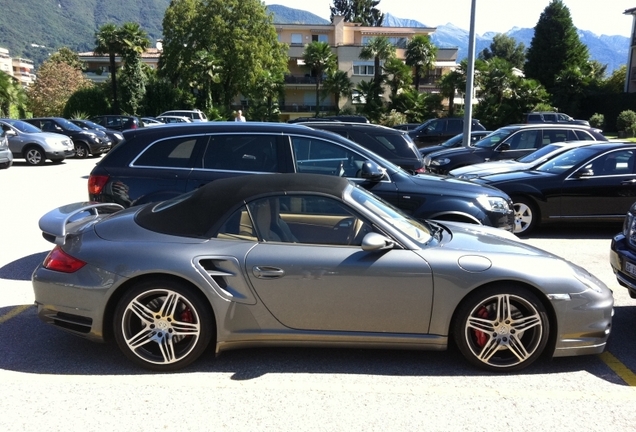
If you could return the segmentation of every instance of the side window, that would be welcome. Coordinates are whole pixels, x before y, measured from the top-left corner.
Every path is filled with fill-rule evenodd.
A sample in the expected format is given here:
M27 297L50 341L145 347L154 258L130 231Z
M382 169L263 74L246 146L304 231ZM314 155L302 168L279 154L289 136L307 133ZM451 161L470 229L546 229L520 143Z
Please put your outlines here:
M367 160L364 157L338 144L317 139L293 136L292 143L294 154L296 172L303 173L312 173L350 177L358 177L363 164Z
M632 174L634 171L634 150L619 150L603 155L599 157L583 168L584 169L591 169L595 176L624 175Z
M215 135L211 136L203 156L202 168L207 169L254 172L279 172L276 137L272 135L262 135L234 134L232 135Z
M263 198L249 203L247 207L254 227L254 233L260 241L325 245L360 245L364 235L372 230L371 225L356 216L345 204L329 197L312 195L292 196L283 196ZM235 216L234 226L243 226L242 217Z
M591 134L586 131L582 130L577 130L575 131L571 131L571 133L576 137L572 139L585 140L594 141L595 139Z
M550 113L544 113L543 116L546 122L555 122L557 121L557 117L556 114Z
M546 145L551 143L568 141L574 138L570 130L543 130L542 137L542 145Z
M180 137L176 138L163 140L154 143L143 152L133 163L134 166L162 167L169 168L186 168L191 166L190 162L197 139L196 137Z
M243 206L233 213L221 227L215 236L216 238L240 240L257 241L256 233L249 213L246 206Z
M541 130L522 130L511 136L511 138L507 141L510 146L510 150L534 149L538 147L538 138L541 134Z
M461 133L463 128L463 121L459 119L448 119L447 122L447 131L450 132L457 133Z

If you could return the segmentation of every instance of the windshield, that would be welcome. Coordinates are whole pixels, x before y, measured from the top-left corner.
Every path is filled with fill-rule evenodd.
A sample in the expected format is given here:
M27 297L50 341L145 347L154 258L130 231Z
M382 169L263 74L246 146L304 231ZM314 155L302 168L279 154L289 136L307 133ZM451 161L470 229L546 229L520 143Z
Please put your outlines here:
M396 208L378 198L361 187L354 187L351 193L351 197L356 203L370 211L381 218L386 222L423 247L432 237L429 228L421 222L406 215Z
M26 122L15 120L8 119L6 120L2 120L4 121L12 126L21 132L26 133L40 133L43 131L42 130Z
M431 119L426 121L414 129L413 128L413 132L419 132L426 128L434 119Z
M458 143L462 142L463 134L460 134L455 136L440 144L441 147L450 148L456 147Z
M534 162L550 154L551 153L563 148L563 145L549 144L531 153L517 159L515 159L519 162L526 163Z
M475 144L474 147L481 148L493 148L512 134L513 130L509 129L500 129L487 136Z
M70 120L59 118L61 119L57 119L57 122L65 129L72 131L82 131L83 129L69 121Z
M581 163L594 155L598 151L588 147L582 147L580 148L575 148L565 152L553 158L536 168L537 171L553 173L560 173L570 169L571 168L577 166Z

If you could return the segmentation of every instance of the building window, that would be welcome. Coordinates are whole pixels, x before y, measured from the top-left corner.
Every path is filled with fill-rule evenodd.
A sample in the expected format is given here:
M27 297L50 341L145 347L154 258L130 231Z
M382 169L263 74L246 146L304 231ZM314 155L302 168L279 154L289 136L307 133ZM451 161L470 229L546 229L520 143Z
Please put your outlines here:
M353 75L372 76L373 76L375 72L374 65L373 63L354 63L353 68Z
M291 43L294 44L301 44L303 43L302 34L292 34L291 37Z
M405 49L407 45L408 42L407 38L403 37L389 37L387 38L391 44L397 48ZM377 37L378 36L364 36L362 39L362 46L363 44L365 46L369 44L371 40Z
M328 43L328 36L325 34L317 34L312 35L312 42L317 42L315 41Z

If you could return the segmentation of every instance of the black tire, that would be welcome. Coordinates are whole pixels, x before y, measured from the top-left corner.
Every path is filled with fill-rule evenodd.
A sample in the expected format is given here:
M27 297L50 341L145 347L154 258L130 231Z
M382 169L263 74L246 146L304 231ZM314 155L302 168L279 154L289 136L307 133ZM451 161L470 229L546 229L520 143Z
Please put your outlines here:
M76 143L75 146L75 157L79 159L83 159L87 158L90 154L90 150L88 146L84 143Z
M0 164L0 169L7 169L9 168L11 164L9 162L5 162L5 163Z
M46 158L45 154L41 148L36 146L30 146L25 148L23 152L23 156L28 164L33 166L42 165L46 162Z
M118 303L115 312L113 326L116 341L120 349L130 360L147 369L162 372L178 370L192 363L205 351L211 340L215 326L209 306L191 287L178 281L157 279L142 282L132 287Z
M519 236L524 236L529 234L538 226L540 217L539 211L534 203L531 199L524 197L512 197L514 213L514 223L513 232Z
M452 331L455 343L466 359L475 366L489 371L502 372L511 372L520 370L530 365L541 356L549 339L550 325L545 307L535 295L525 288L514 284L506 285L502 284L480 290L468 296L457 309Z
M63 159L53 159L51 160L53 164L60 164L65 160Z

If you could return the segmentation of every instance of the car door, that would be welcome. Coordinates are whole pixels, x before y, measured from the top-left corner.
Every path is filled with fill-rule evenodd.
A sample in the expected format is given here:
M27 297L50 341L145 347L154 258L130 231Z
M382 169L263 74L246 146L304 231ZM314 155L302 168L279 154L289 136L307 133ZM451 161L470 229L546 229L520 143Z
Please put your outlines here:
M259 241L246 256L245 265L247 276L259 298L276 319L289 328L304 330L349 332L408 333L428 333L432 302L433 287L431 269L423 258L412 251L398 247L382 251L363 251L360 246L362 235L375 229L341 202L328 197L308 195L291 197L285 196L262 199L269 202L264 218L256 217L255 225L260 224L262 228L256 229ZM267 241L262 238L277 217L285 219L293 239L276 236ZM251 203L249 209L264 208L260 203ZM303 230L309 224L313 229ZM322 229L322 235L313 235ZM355 235L349 236L352 227Z
M562 217L599 217L622 218L636 199L636 175L634 171L634 164L636 149L617 149L599 156L589 161L566 179L563 184L561 203Z
M491 155L490 160L495 160L516 159L524 156L534 151L542 146L542 129L521 129L507 138L503 143L499 144L496 151Z

